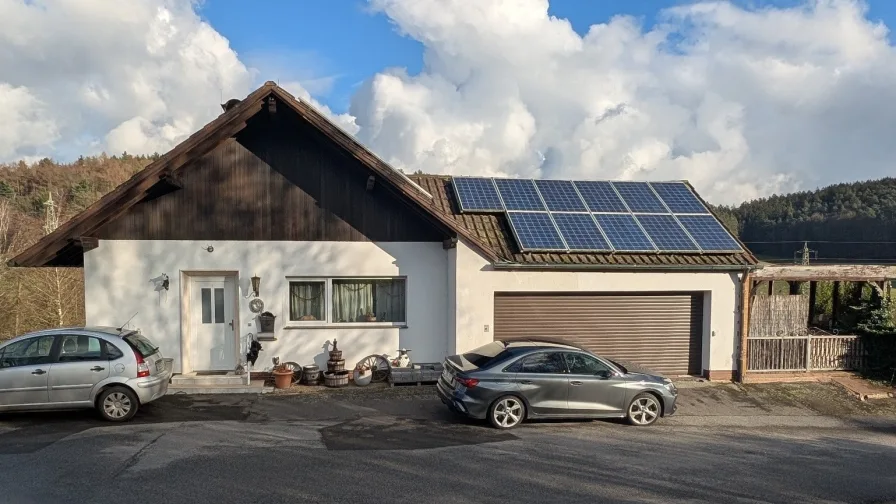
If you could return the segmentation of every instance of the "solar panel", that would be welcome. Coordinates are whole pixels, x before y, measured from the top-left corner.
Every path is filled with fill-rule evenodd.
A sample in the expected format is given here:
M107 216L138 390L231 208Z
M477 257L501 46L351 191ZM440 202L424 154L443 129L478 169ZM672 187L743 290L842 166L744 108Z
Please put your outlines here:
M453 182L461 212L486 211L503 211L504 209L491 178L467 177L453 177Z
M595 218L609 240L614 249L618 251L654 251L656 250L648 238L637 224L633 216L629 214L596 214Z
M566 251L567 249L562 240L548 213L544 212L508 212L508 217L522 251Z
M638 215L636 218L659 250L664 251L678 251L699 252L700 250L688 236L672 215Z
M628 206L631 211L635 213L668 213L668 211L646 183L647 182L613 182L612 184Z
M692 213L701 214L708 214L709 212L702 203L684 183L676 182L651 182L650 184L666 205L674 213L679 214L688 214Z
M508 211L514 210L533 211L545 211L544 206L535 187L533 180L529 179L506 179L496 178L494 180L505 206Z
M677 216L680 222L701 248L705 251L743 251L738 243L714 216L710 215L700 215L698 216L688 215Z
M573 183L592 212L629 213L624 204L612 187L609 182L603 181L577 181Z
M579 212L587 212L588 210L576 191L571 181L559 180L535 180L535 183L549 211Z
M612 249L597 227L591 215L587 213L554 213L552 216L562 236L566 242L570 250L581 251L610 251Z

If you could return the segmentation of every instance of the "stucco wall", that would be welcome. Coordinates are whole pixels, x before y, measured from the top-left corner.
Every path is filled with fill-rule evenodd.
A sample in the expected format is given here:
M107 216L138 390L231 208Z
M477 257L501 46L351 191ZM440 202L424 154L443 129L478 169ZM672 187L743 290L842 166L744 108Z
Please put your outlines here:
M272 356L305 364L314 362L325 368L324 343L337 339L349 367L365 356L374 353L395 354L399 347L412 348L412 359L422 362L443 360L447 350L449 324L447 320L448 254L438 243L295 242L103 241L85 256L86 319L88 324L119 326L137 312L129 327L139 328L157 342L166 356L175 357L175 372L182 372L181 339L181 271L238 271L240 352L244 352L246 333L257 333L255 316L248 309L251 276L258 275L262 281L259 296L265 303L265 310L276 314L276 341L261 342L264 349L254 369L270 368ZM362 324L329 328L286 328L288 280L289 276L407 276L407 327L376 327ZM171 283L167 292L152 282L164 273ZM215 248L212 253L205 249L210 245Z
M637 292L657 291L704 292L703 366L705 370L731 370L736 368L737 302L739 291L737 274L729 273L593 272L509 271L494 270L489 262L461 241L450 259L456 263L456 278L449 298L456 324L455 338L448 343L452 353L466 351L492 340L494 317L494 292L532 291L537 292Z

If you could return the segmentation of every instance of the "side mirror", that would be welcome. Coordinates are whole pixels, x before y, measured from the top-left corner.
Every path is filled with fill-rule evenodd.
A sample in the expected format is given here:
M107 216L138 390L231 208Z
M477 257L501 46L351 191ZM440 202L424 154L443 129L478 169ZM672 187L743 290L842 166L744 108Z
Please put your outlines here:
M612 372L608 370L601 370L596 373L596 377L603 379L608 379L613 376Z

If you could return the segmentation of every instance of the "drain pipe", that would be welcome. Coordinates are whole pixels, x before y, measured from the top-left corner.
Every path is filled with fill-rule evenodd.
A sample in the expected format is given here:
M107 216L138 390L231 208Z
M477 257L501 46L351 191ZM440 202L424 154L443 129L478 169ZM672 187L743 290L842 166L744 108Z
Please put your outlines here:
M752 295L752 284L751 269L744 269L741 279L741 301L740 305L741 311L740 323L739 346L738 381L743 384L747 370L747 347L750 322L750 307Z

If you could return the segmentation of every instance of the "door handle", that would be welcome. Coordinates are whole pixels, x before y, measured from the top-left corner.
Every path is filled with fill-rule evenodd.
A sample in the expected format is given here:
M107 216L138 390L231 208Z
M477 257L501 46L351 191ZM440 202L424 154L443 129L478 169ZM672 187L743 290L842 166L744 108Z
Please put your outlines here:
M579 386L583 384L583 382L579 381L570 381L570 385L575 386Z
M30 374L37 375L42 375L46 373L46 372L40 369L39 369L32 371L32 373Z
M532 384L532 381L530 380L521 380L520 383L523 384Z
M91 368L91 371L96 371L94 372L102 371L106 368L98 366L97 366L95 366Z
M229 323L230 328L233 329L234 327L234 322L232 319Z

